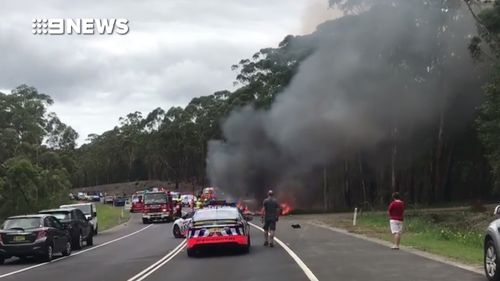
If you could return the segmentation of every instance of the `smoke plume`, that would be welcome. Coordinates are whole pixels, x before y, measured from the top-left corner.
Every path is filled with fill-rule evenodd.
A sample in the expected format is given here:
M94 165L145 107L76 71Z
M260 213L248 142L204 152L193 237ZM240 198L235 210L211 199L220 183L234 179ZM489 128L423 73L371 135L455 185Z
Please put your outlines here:
M304 61L288 87L276 98L270 110L256 110L251 106L234 110L222 125L225 141L210 141L209 146L207 170L211 183L237 195L262 197L268 187L301 186L311 171L338 159L360 151L373 149L382 143L389 141L397 134L399 138L407 137L431 124L455 95L465 96L464 101L470 102L458 116L471 115L479 90L479 80L467 49L467 43L476 28L465 9L459 6L443 9L427 1L392 1L398 4L376 5L357 15L350 15L321 24L308 38L316 51Z

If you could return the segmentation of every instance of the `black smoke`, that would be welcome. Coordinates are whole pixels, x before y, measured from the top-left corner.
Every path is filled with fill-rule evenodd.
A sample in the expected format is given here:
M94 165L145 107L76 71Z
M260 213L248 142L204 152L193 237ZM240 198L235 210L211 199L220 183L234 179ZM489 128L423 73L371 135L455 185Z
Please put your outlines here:
M349 15L323 24L308 38L316 51L300 65L299 71L285 91L278 96L268 111L256 110L251 106L235 110L222 125L225 141L213 141L209 143L207 170L211 183L240 196L262 196L269 187L282 188L284 193L291 192L290 186L297 188L310 184L309 177L323 166L363 150L369 150L389 141L396 135L401 139L407 138L431 125L444 108L448 108L457 95L461 95L461 107L456 122L461 123L462 118L470 118L478 99L480 80L467 49L468 42L475 29L472 19L459 1L446 1L455 5L446 6L445 1L393 1L388 5L376 5L357 15Z

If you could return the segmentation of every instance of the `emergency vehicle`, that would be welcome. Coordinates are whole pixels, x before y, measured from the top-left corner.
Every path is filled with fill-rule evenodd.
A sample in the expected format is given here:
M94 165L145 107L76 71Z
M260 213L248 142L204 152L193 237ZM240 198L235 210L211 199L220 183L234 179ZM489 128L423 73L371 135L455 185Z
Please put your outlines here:
M142 219L144 224L147 224L151 222L162 221L168 222L173 221L174 217L174 205L169 191L162 188L153 188L144 192L143 200L144 204Z
M250 227L248 222L253 218L244 216L236 207L230 206L224 206L216 205L197 210L193 215L187 230L187 255L190 257L194 256L197 252L204 249L209 250L221 246L233 246L241 248L245 254L249 252L251 243L250 234Z
M193 218L195 211L190 211L174 221L174 223L172 229L173 234L175 238L185 238L187 235L188 230Z
M137 191L139 192L135 192L132 196L132 203L131 207L130 212L134 213L137 212L143 212L144 208L144 203L143 199L144 195L144 191Z
M207 187L203 189L200 198L202 201L206 201L215 200L216 198L216 188L214 187Z

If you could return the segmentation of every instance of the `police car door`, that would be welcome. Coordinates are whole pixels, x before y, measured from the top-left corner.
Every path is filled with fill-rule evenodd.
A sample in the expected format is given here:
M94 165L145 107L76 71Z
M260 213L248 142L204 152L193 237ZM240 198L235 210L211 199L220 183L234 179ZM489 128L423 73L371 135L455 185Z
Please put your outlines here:
M192 211L187 214L186 215L181 224L181 233L186 236L187 234L188 229L189 225L192 221L193 215L194 215L194 211Z

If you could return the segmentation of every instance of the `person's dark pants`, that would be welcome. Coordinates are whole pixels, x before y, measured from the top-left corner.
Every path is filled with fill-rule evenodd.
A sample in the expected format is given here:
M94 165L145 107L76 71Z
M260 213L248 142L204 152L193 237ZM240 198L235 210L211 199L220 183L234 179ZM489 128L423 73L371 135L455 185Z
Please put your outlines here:
M267 233L269 230L274 231L276 230L276 220L274 219L265 219L265 222L263 228Z

